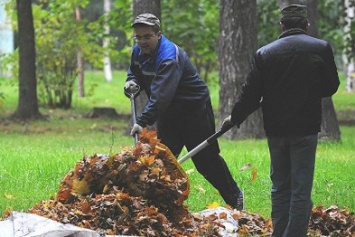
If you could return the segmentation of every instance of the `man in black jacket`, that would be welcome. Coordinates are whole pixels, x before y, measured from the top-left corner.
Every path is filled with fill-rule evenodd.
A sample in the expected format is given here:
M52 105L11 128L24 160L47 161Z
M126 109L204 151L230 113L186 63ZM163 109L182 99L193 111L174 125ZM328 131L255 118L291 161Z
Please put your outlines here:
M141 90L145 90L148 96L148 102L142 113L137 116L137 120L131 131L131 135L142 132L142 128L157 122L158 137L171 151L177 158L184 146L190 151L210 136L215 133L215 122L208 88L195 69L185 51L165 37L161 31L159 18L149 13L144 13L136 17L132 25L134 32L134 38L137 44L133 48L130 66L128 70L124 92L129 94L138 85ZM198 171L218 190L225 202L233 208L240 210L244 209L244 201L243 192L239 189L230 172L225 161L219 154L219 142L215 142L191 158Z
M272 218L274 230L272 236L277 237L306 237L307 229L312 206L311 196L316 150L321 122L322 97L330 97L337 91L339 84L338 75L331 46L325 41L311 37L306 32L309 26L307 18L307 9L305 5L292 4L280 10L282 14L281 23L282 32L279 39L257 50L253 58L251 69L246 82L243 86L240 97L234 106L231 115L224 120L223 126L232 125L239 126L253 111L262 106L264 126L267 137L271 161L270 175L272 182L271 196L272 206Z

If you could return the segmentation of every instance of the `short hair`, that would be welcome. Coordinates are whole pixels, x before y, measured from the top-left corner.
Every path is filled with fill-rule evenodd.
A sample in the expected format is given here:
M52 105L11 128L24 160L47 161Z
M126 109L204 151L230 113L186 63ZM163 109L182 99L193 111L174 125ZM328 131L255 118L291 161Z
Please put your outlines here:
M284 18L280 21L284 26L285 29L299 28L303 30L307 31L308 23L308 19L303 17L292 17L290 18Z

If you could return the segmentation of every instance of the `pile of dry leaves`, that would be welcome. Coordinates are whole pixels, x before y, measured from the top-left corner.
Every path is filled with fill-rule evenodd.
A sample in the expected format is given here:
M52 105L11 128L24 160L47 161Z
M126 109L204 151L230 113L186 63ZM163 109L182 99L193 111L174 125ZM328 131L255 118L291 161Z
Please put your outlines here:
M67 174L61 183L56 198L47 201L43 201L31 208L28 212L49 218L62 223L69 223L110 235L168 236L222 236L220 230L226 227L220 222L227 217L227 213L212 214L208 216L203 216L197 213L190 213L183 203L188 197L190 188L188 178L168 148L163 145L155 137L155 133L144 130L137 145L133 148L124 149L119 153L112 155L97 155L86 157L75 165L74 169ZM313 236L329 236L334 232L339 236L355 236L355 223L353 214L335 207L328 208L318 207L313 210L309 233ZM262 236L270 236L273 227L270 220L257 215L242 211L227 209L229 214L238 222L238 232L239 236L257 235Z

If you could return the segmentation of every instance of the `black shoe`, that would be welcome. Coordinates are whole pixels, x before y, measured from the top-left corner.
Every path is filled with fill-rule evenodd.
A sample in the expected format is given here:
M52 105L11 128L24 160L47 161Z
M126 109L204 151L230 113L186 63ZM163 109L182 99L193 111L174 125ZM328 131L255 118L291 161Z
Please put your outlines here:
M236 205L234 207L235 209L240 210L245 210L244 201L244 194L241 190L238 195Z
M240 189L238 193L238 194L233 193L232 195L226 195L221 192L222 197L226 203L227 204L232 208L235 209L239 210L243 210L245 209L244 204L244 194Z

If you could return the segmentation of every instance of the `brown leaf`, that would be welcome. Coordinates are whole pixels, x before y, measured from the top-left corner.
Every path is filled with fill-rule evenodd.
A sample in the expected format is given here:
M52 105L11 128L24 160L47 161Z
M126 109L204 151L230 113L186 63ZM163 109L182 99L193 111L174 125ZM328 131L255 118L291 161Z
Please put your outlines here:
M253 182L256 181L257 177L257 169L253 167L252 172L251 171L252 175L251 181Z

